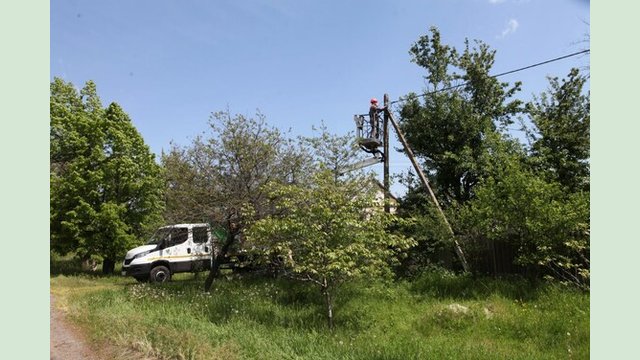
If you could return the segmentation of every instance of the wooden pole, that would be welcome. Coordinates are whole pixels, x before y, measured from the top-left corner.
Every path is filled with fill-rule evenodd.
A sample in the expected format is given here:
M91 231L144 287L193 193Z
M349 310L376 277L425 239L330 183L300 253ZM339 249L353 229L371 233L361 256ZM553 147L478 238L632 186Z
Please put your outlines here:
M465 272L469 272L469 267L461 247L455 237L453 230L444 213L432 189L431 188L427 179L416 160L412 151L388 108L385 108L385 118L390 120L410 160L422 183L428 191L430 196L438 211L447 226L449 232L453 239L454 244L454 248L461 262ZM389 158L388 157L385 152L385 158Z
M389 111L385 110L384 112L383 125L383 141L384 163L383 181L384 193L384 210L386 213L390 213L390 191L389 168ZM389 96L385 92L384 97L384 106L386 110L389 105Z

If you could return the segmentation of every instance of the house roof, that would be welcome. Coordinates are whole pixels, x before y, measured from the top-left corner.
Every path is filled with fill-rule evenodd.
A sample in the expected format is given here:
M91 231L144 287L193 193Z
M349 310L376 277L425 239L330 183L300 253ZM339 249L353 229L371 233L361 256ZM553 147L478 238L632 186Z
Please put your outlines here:
M380 188L383 192L386 191L384 186L381 182L374 178L373 183ZM390 192L388 192L389 197L395 202L397 203L398 201L397 197L396 197Z

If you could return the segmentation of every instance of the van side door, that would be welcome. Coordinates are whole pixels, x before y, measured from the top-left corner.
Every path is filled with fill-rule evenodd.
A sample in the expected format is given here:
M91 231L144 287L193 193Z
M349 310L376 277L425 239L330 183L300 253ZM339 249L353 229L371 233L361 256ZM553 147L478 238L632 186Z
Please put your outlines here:
M170 263L172 272L178 272L189 271L190 267L189 250L190 245L188 241L189 229L186 227L176 227L171 229L170 236L166 243L166 248L164 249L165 257Z
M192 228L193 247L192 258L192 271L198 271L210 268L211 260L211 253L212 253L209 230L208 226L197 226Z

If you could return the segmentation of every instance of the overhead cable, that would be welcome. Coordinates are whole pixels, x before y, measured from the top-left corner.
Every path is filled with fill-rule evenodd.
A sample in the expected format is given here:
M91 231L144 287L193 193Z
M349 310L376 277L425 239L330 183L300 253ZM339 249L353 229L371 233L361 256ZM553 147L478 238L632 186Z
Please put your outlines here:
M589 53L591 49L588 49L566 55L555 58L534 64L513 70L505 72L490 76L490 77L495 78L525 70L557 61L582 54ZM416 97L422 97L433 94L454 89L468 85L470 83L466 82L461 84L451 86L419 95ZM396 100L390 102L391 105L396 103L402 101L401 97L400 99Z

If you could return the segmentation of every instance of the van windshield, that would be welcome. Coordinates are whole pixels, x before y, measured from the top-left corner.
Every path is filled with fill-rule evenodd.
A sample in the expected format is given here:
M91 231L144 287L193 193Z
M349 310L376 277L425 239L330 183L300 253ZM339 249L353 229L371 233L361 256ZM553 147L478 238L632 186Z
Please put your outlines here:
M163 228L159 229L152 235L150 239L147 243L147 245L157 245L161 244L164 240L168 238L171 232L171 228Z

